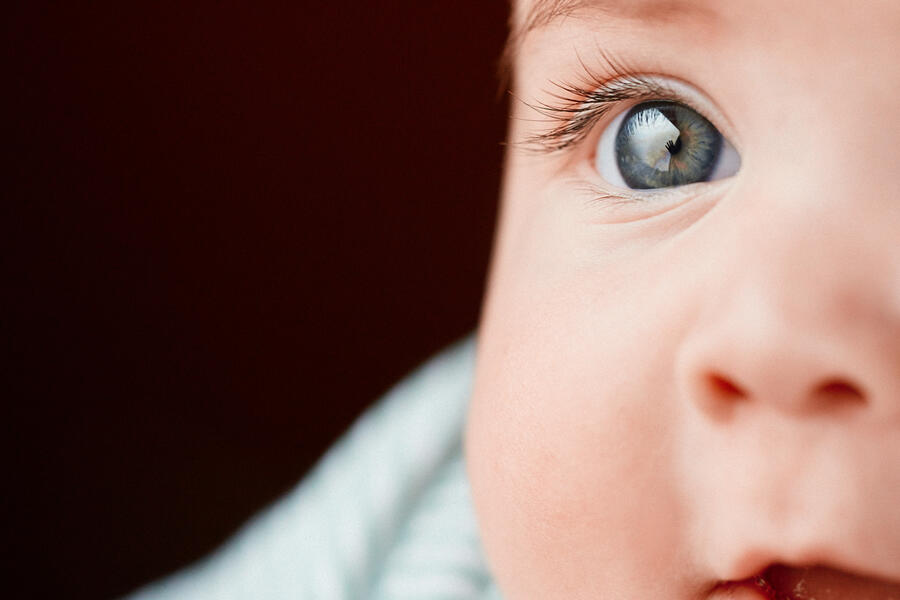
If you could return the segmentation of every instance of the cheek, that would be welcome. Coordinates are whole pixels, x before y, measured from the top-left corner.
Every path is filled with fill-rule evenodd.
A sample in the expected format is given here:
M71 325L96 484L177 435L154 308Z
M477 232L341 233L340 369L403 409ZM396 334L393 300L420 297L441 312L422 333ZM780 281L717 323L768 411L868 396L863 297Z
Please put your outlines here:
M681 329L671 324L681 322L671 291L642 284L654 277L633 264L627 269L606 268L603 285L589 283L595 279L573 271L532 289L518 281L494 287L480 335L478 374L469 421L467 451L474 495L487 554L508 598L606 597L613 587L631 591L647 584L647 570L675 568L681 517L680 501L671 461L675 412L672 361Z

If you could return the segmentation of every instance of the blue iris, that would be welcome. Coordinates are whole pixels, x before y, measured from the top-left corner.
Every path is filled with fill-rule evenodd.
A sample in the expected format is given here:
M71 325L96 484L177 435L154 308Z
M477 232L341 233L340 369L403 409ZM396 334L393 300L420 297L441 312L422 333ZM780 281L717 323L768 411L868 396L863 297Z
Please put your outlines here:
M720 132L704 117L686 106L670 101L654 101L640 104L631 109L624 119L615 139L615 154L620 173L629 187L636 189L650 189L683 185L708 180L716 166L723 146L723 138Z

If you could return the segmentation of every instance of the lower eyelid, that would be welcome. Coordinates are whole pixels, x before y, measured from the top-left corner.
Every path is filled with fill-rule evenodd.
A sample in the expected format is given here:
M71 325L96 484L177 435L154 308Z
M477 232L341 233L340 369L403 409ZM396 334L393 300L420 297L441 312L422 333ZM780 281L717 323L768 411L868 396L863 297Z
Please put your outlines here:
M583 203L588 222L596 224L611 225L637 222L656 218L689 204L694 205L698 213L705 213L721 195L725 187L722 180L649 191L615 190L600 187L590 180L572 178L569 182L569 187Z

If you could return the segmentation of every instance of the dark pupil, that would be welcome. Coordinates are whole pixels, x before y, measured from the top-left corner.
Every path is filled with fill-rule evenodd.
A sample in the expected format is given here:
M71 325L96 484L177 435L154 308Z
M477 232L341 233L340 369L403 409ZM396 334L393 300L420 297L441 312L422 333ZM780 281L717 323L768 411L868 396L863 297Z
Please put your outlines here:
M617 135L615 145L617 163L624 180L629 187L637 189L661 188L687 184L707 180L716 166L722 143L722 136L709 121L692 109L674 102L654 101L635 106L626 116Z
M675 141L669 140L666 143L666 148L672 156L676 154L681 150L682 145L681 136L679 136Z

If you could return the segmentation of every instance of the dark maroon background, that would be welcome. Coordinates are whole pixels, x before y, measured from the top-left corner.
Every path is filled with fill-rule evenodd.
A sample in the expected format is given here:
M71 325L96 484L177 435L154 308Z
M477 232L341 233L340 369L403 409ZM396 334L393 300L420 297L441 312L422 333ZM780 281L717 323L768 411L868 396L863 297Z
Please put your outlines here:
M255 511L291 487L366 406L424 358L475 327L489 252L501 163L505 100L497 91L495 64L503 41L506 3L496 0L243 3L229 2L25 3L5 10L4 129L5 165L1 252L4 270L0 332L10 354L5 361L6 459L11 465L4 505L13 533L5 541L6 592L25 582L31 591L16 597L107 598L124 592L207 553Z

